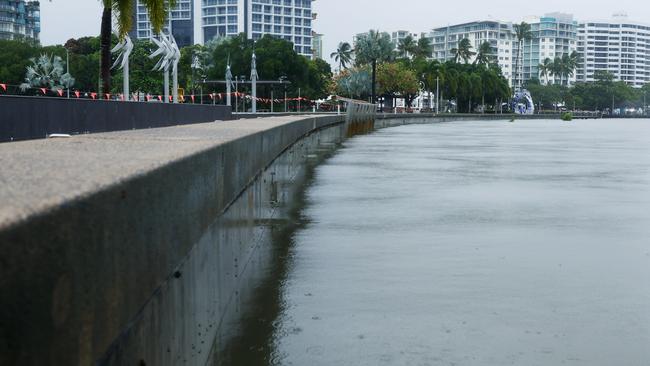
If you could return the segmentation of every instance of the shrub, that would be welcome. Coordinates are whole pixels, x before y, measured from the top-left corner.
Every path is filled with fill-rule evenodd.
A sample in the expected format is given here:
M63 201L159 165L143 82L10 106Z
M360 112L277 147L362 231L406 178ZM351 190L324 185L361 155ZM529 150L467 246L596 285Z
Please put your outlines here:
M572 121L573 118L572 113L568 112L562 114L561 119L564 121Z

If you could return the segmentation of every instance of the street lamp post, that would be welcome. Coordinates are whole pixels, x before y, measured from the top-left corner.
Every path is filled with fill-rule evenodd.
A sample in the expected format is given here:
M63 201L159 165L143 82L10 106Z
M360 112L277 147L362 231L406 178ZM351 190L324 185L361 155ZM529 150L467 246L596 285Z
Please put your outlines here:
M285 81L287 78L286 76L281 76L279 79L280 83L283 85L284 89L284 111L286 114L287 110L287 90L286 86Z
M242 101L242 112L245 113L246 111L246 100L244 95L241 99ZM244 89L244 85L246 80L246 76L240 76L240 80L242 83L242 89Z
M66 72L69 76L70 67L69 66L69 51L66 47ZM66 85L67 89L67 98L70 98L70 85Z
M235 76L235 111L237 114L238 110L238 90L239 76Z
M440 101L439 90L439 77L436 77L436 115L439 114L439 105Z

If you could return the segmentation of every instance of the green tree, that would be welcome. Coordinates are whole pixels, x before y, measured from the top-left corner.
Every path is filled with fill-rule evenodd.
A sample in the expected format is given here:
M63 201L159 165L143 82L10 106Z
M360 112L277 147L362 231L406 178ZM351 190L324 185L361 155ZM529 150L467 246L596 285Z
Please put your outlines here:
M548 84L548 77L551 72L552 74L552 70L553 62L550 58L545 58L543 62L538 66L540 75L544 78L545 84Z
M367 66L363 66L344 70L334 77L335 90L337 94L351 98L364 99L370 95L371 91L370 87L371 83L371 69Z
M351 63L354 50L352 49L351 45L347 42L340 42L335 52L331 53L330 57L334 59L339 65L339 72L348 67L346 66Z
M297 94L300 87L301 96L313 99L321 98L327 95L330 86L323 83L312 84L314 80L319 80L323 75L311 75L315 72L319 73L324 72L326 77L331 77L331 71L325 71L322 63L309 60L305 57L296 53L292 43L282 39L266 35L254 42L246 37L245 33L223 40L214 46L210 46L212 50L210 55L213 65L207 71L208 78L214 80L223 80L228 60L233 65L231 69L233 76L241 76L250 78L252 53L254 49L257 57L257 70L261 80L277 80L281 77L285 77L292 83L288 86L287 93ZM258 86L258 92L270 95L270 86Z
M411 35L407 35L407 36L400 40L399 41L397 47L398 52L401 57L406 58L418 51L417 50L417 44Z
M418 40L417 45L413 53L414 57L417 58L431 58L432 54L432 47L430 39L425 37L423 37Z
M64 69L61 57L52 55L43 54L39 57L30 59L31 65L27 66L25 80L20 86L21 91L25 91L31 88L39 88L43 87L54 90L66 89L72 87L75 81L73 77L68 72L64 73Z
M471 43L468 38L464 38L459 41L457 48L452 48L451 52L454 56L454 62L459 63L461 59L462 59L466 65L472 57L477 53L471 51L472 47Z
M36 43L32 42L16 40L0 40L0 48L3 52L0 52L0 82L12 85L17 85L21 83L24 77L26 68L30 63L30 59L39 55L42 51Z
M372 70L371 95L371 99L372 103L376 103L376 77L377 65L391 59L394 46L388 33L371 30L367 33L359 37L355 45L356 55L356 61L358 65L370 65Z
M573 76L578 65L579 58L577 53L578 52L574 51L570 54L563 54L561 58L560 68L561 72L561 85L563 80L565 77L568 85L568 79Z
M521 57L523 54L523 50L524 42L532 39L532 33L530 24L523 22L519 23L521 24L515 24L514 27L515 34L517 41L518 47L517 52L515 58L515 70L514 74L515 76L513 80L515 86L520 87L522 82L522 77L520 69Z
M379 65L377 71L377 80L379 87L379 92L381 95L395 97L400 97L405 99L405 104L410 107L419 90L418 80L413 70L407 67L402 63L384 63Z
M491 44L486 41L479 46L474 63L480 65L489 65L494 61L495 57Z

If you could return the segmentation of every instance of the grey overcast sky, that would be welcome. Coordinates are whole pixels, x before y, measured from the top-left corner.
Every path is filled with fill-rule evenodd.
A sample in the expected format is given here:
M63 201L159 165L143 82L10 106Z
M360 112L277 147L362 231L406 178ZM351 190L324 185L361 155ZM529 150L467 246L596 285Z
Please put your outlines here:
M519 22L529 16L538 16L548 12L561 12L572 13L578 19L609 19L613 13L620 12L628 13L630 19L650 24L650 3L646 0L618 0L614 1L590 0L546 0L542 1L498 0L483 1L479 0L446 1L418 0L399 1L395 0L316 0L314 4L314 10L319 16L313 26L315 31L324 34L324 52L327 57L336 47L339 41L351 41L354 34L373 29L379 29L383 31L406 30L417 32L427 31L432 28L462 22L487 19L494 19ZM97 0L41 0L42 35L42 41L45 45L64 43L67 39L98 34L101 14L101 2Z

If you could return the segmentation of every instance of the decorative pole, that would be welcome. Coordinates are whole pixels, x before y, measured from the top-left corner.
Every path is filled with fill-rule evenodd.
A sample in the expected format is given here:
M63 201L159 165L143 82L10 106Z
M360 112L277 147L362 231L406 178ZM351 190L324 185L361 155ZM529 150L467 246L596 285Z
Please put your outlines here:
M254 52L253 51L252 58L251 71L252 93L252 112L253 114L257 113L257 82L258 76L256 66L256 56Z
M130 90L129 67L129 58L134 46L128 34L110 51L113 53L119 53L118 57L112 67L113 68L119 66L123 71L123 94L125 99L128 100L130 97Z
M148 57L152 59L158 56L162 56L158 62L153 69L155 71L162 71L164 76L164 103L169 103L169 67L171 66L174 55L174 51L171 44L164 34L160 35L161 40L152 37L152 40L159 48L153 53Z
M226 82L226 102L227 106L232 106L231 99L232 86L233 82L232 80L233 78L231 70L230 59L229 55L227 65L225 78Z
M172 92L173 96L173 103L177 104L179 102L178 87L178 67L179 61L181 56L179 48L177 44L173 35L170 35L170 42L172 49L173 54L172 59L172 66L173 88Z

